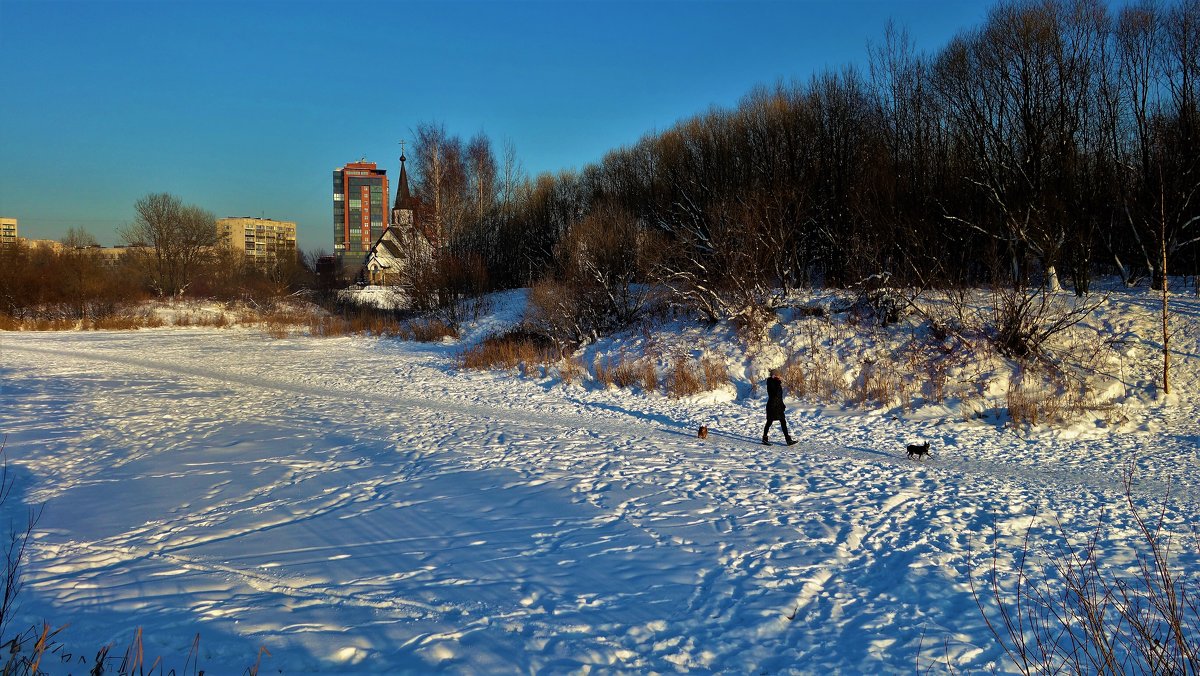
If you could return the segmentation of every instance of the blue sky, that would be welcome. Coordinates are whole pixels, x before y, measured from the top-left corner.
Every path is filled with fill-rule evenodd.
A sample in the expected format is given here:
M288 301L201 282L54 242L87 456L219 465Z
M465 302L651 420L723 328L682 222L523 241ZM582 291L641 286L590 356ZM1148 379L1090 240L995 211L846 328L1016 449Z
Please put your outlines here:
M303 250L332 249L331 171L363 156L396 174L400 141L420 122L435 121L465 138L484 130L497 145L510 139L529 174L579 167L599 160L604 153L714 106L734 106L754 85L806 79L822 70L867 62L867 41L880 42L889 17L910 31L919 48L935 52L959 31L980 25L992 3L973 0L799 0L788 2L604 2L597 0L494 2L288 2L0 0L0 215L18 218L22 237L59 239L70 226L86 228L105 246L119 243L118 229L133 219L133 202L151 192L169 192L222 216L247 215L297 221Z

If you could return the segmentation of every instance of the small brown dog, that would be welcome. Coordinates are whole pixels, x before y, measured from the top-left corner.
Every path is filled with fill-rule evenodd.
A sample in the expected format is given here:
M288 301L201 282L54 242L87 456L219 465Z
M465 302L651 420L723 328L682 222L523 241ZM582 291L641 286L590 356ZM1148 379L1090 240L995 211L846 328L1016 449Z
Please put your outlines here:
M701 425L698 430L697 438L702 439L707 439L708 433L708 426Z
M927 440L923 445L907 445L907 453L910 460L915 457L920 458L929 455L929 449L930 445Z

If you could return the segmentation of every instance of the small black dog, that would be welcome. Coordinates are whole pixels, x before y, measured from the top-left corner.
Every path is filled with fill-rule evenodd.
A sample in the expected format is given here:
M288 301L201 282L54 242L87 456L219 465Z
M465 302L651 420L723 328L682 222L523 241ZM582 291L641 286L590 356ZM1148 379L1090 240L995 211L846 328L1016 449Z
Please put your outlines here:
M907 445L907 452L909 459L916 457L920 458L929 455L929 449L930 445L927 440L923 445Z

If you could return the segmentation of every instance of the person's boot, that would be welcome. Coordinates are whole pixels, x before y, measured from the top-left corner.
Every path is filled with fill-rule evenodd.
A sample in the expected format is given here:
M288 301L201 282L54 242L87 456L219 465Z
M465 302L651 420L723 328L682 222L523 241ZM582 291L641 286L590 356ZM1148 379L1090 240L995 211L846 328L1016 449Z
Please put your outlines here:
M767 437L765 435L762 439L762 445L769 446L771 445Z
M799 443L794 439L789 437L786 441L786 444L789 446L796 445L794 444Z

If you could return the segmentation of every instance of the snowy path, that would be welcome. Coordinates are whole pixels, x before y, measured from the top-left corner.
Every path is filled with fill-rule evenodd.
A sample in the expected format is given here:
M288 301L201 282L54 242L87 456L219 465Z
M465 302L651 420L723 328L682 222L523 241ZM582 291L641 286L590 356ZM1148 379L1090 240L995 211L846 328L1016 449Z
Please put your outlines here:
M687 410L677 422L652 405L587 393L578 396L494 377L455 375L438 349L360 339L270 341L246 332L179 330L141 333L8 334L0 338L4 430L25 502L47 504L28 577L24 616L73 624L68 635L88 645L128 640L137 625L146 628L151 653L182 656L198 631L210 673L231 673L251 663L260 643L272 652L269 666L286 672L575 671L591 666L634 671L911 671L915 663L947 658L960 668L977 669L999 658L965 585L968 543L980 548L997 524L1002 533L1021 533L1035 515L1089 524L1101 514L1128 530L1120 500L1119 462L1042 463L990 441L978 452L944 453L922 466L870 438L895 434L883 420L865 438L835 437L840 422L796 416L801 439L828 439L791 448L751 444L759 412L734 404L721 405L724 425L706 443L691 438ZM1197 515L1194 489L1185 479L1174 508L1182 519ZM1138 484L1152 497L1162 494L1163 480L1153 476Z

